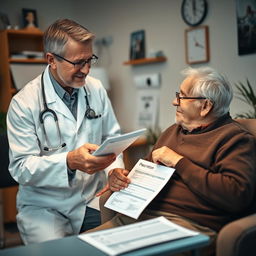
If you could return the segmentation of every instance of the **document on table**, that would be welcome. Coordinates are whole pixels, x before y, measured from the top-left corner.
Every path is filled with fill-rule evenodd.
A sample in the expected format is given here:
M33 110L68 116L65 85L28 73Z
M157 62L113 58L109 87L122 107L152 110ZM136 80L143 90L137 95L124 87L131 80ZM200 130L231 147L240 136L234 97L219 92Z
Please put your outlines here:
M107 138L93 154L94 155L96 156L105 155L109 154L114 153L117 155L118 155L122 152L128 147L138 138L145 133L147 129L145 128L128 133L127 133L113 137Z
M108 208L133 218L137 219L141 213L145 208L161 190L168 181L172 175L175 169L160 165L141 159L136 163L136 164L131 171L128 176L130 178L131 182L128 187L112 194L107 201L104 206Z
M85 234L85 233L77 236L82 240L94 246L109 255L114 256L126 252L148 246L169 241L198 235L199 233L182 227L177 225L163 217L159 217L149 220L147 220L127 225L109 229Z

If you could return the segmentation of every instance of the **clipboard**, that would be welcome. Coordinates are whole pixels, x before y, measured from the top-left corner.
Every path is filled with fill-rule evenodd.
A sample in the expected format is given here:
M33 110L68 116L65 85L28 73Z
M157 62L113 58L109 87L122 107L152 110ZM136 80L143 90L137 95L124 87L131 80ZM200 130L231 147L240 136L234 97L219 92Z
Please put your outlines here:
M145 128L144 128L128 133L127 133L113 137L107 138L100 146L97 150L93 152L93 155L96 156L102 156L114 153L115 155L119 155L121 153L127 148L139 137L145 133L147 129Z

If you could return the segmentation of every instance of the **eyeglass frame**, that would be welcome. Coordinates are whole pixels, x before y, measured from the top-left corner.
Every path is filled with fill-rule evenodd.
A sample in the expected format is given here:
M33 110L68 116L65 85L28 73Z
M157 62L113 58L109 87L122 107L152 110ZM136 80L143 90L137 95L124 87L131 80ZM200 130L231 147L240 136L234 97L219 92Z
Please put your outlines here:
M86 60L79 61L77 62L73 62L57 54L53 53L52 53L54 56L67 62L73 65L74 67L75 68L80 69L82 68L87 64L91 65L92 64L92 65L96 63L98 59L98 58L95 54L91 55L93 56L91 57ZM90 63L92 62L90 61L95 60L95 63Z
M176 92L176 95L177 105L180 105L180 99L193 99L197 100L208 99L205 97L199 96L197 97L193 96L195 97L191 96L180 96L180 92Z

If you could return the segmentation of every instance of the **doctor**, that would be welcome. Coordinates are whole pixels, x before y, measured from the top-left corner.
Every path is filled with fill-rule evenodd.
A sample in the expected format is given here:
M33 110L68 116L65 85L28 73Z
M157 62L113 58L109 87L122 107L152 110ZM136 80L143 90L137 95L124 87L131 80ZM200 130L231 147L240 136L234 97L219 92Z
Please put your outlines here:
M30 82L18 93L14 96L10 104L7 117L8 133L10 148L10 173L19 184L19 189L17 197L17 223L22 238L25 244L40 242L79 233L100 225L100 219L96 194L104 185L106 178L105 172L115 167L124 168L122 158L112 155L96 157L91 154L106 138L120 133L120 128L105 90L99 80L87 76L91 66L98 58L93 54L92 43L95 36L82 26L71 20L65 19L54 22L44 33L44 50L48 65L43 73Z

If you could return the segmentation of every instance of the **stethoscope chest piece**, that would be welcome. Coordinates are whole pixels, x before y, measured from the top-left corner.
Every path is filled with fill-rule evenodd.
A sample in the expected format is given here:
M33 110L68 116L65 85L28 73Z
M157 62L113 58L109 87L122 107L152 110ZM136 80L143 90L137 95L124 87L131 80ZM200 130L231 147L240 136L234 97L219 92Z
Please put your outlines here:
M100 115L102 114L96 115L96 114L94 110L90 107L89 103L87 90L86 90L84 86L85 95L86 105L86 110L85 115L87 119L96 119L102 116Z

